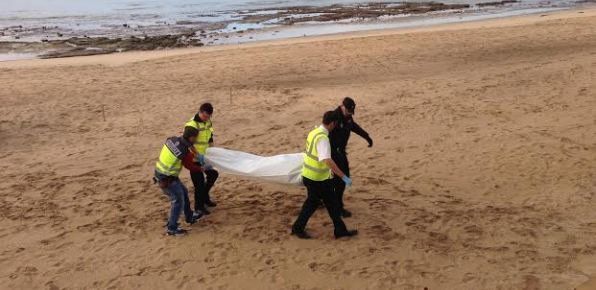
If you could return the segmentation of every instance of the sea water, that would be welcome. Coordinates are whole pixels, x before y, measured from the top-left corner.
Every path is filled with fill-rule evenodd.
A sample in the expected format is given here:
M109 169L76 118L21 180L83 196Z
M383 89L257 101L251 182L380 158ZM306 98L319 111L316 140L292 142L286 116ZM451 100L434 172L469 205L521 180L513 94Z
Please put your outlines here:
M480 3L499 0L454 0L434 1L448 4L470 4L472 8L457 12L447 11L425 15L407 15L362 21L346 21L323 23L304 23L286 26L271 22L255 23L244 23L240 21L242 17L252 13L260 14L275 13L285 7L306 6L351 5L359 3L378 3L383 1L349 0L267 0L263 1L251 0L95 0L0 0L0 42L35 42L44 40L67 39L71 37L98 36L113 37L174 34L190 30L231 34L225 37L213 37L207 40L205 44L225 44L322 34L389 28L409 27L533 13L571 7L576 4L576 0L523 0L519 2L483 8L474 5ZM12 58L22 51L9 51L14 54ZM245 31L250 33L234 34L239 31ZM6 53L0 46L0 53Z
M219 21L229 19L238 11L283 7L300 6L304 5L313 6L321 6L335 4L348 5L358 3L377 3L383 1L351 0L267 0L261 1L251 0L107 0L0 0L0 28L12 26L69 26L80 29L115 26L124 24L135 25L173 24L186 21ZM525 0L515 5L521 8L536 8L536 6L558 6L572 4L575 0ZM491 0L445 0L443 1L434 1L449 4L474 4L493 1Z

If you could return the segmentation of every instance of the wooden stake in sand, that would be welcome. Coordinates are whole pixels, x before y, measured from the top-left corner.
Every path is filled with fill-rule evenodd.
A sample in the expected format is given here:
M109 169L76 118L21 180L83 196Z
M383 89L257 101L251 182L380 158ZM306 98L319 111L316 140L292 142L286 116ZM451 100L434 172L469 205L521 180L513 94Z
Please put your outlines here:
M137 110L137 112L140 116L139 121L139 127L141 128L140 133L144 133L144 122L143 115L140 110Z
M104 123L106 121L105 112L105 105L102 104L102 115Z
M229 90L229 102L231 106L232 104L232 87L230 87Z

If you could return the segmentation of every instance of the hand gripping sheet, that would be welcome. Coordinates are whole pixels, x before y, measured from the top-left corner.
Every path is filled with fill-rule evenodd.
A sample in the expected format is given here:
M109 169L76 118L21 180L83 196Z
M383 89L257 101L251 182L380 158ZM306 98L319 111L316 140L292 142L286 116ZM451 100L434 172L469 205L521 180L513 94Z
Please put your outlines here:
M240 176L258 180L283 184L302 185L302 179L301 173L304 157L303 153L275 155L276 156L265 157L238 151L214 147L206 149L205 160L207 164L212 166L222 173Z

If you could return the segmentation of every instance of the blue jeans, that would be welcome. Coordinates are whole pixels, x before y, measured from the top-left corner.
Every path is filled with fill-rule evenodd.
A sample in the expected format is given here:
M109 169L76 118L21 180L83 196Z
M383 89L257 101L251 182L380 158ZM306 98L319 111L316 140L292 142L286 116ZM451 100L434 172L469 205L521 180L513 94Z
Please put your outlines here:
M176 230L178 227L178 220L182 210L184 210L184 214L187 221L192 219L192 212L189 207L184 205L189 202L188 191L182 182L178 178L169 184L167 188L162 188L163 192L168 196L171 202L171 208L167 226L168 230Z

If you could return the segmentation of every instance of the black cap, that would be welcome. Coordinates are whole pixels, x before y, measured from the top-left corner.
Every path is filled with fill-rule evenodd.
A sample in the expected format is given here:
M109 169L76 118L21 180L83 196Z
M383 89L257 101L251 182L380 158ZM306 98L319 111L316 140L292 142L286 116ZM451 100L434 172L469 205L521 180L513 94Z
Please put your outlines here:
M355 109L356 105L354 100L352 98L348 97L345 97L342 103L345 108L346 108L349 113L353 114L355 113Z

